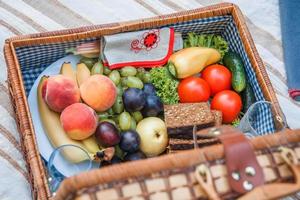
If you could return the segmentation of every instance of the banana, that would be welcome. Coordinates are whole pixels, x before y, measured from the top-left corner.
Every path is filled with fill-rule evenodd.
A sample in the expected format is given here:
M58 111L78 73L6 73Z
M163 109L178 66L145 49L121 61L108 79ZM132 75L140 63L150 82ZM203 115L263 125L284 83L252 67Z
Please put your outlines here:
M89 76L90 78L90 71L86 65L82 63L78 63L80 64L77 64L77 69L75 72L75 77L77 80L78 88ZM87 149L91 152L96 154L96 153L100 151L99 147L97 143L94 135L92 135L92 136L86 139L81 141L86 148ZM64 75L63 72L62 74Z
M61 65L60 74L61 74L66 76L70 78L77 83L76 73L75 69L74 71L70 62L64 62L62 66Z
M90 77L91 73L88 67L83 63L79 63L78 65L77 63L77 70L76 75L78 86L80 86L84 81Z
M95 155L97 154L97 152L101 151L101 150L98 145L96 141L96 139L94 135L93 135L88 138L81 141L83 146L90 152Z
M51 143L54 147L58 147L64 145L70 144L78 146L87 151L92 159L97 157L95 155L97 151L101 150L96 148L97 144L93 137L87 139L84 142L80 141L76 141L69 138L61 126L59 114L49 109L47 105L44 101L42 95L42 89L44 84L47 80L47 76L41 77L38 87L37 95L38 101L38 105L40 117L45 131ZM72 163L76 163L81 162L87 159L87 157L83 151L70 149L70 150L66 149L63 153L64 157Z

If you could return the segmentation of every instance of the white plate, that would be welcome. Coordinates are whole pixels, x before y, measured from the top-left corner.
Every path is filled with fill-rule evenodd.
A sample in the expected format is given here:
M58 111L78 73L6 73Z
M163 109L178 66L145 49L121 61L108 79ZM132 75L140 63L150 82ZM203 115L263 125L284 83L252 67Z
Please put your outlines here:
M42 157L48 162L51 154L54 150L55 149L51 144L44 130L41 122L39 113L38 109L37 96L37 88L41 77L45 75L54 75L59 74L61 66L64 62L71 62L71 63L74 69L75 67L78 62L80 58L79 56L69 55L67 56L62 58L53 63L46 68L39 76L35 81L30 91L28 98L28 102L35 131L39 151ZM65 160L62 160L54 166L58 169L57 170L65 176L70 176L68 175L73 174L75 173L69 170L75 169L69 167L69 163ZM97 163L93 163L92 169L93 168L98 168L99 165ZM80 165L79 163L79 167L80 169Z

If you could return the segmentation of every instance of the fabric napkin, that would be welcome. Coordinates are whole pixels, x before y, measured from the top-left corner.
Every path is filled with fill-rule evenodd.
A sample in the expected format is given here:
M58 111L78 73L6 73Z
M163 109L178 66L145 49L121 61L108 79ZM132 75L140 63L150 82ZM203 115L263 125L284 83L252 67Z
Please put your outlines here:
M182 38L180 33L175 33L173 28L163 28L159 29L154 29L132 32L123 33L112 35L102 37L101 44L102 49L101 54L101 58L104 62L104 65L108 66L112 69L119 68L130 65L131 66L142 67L152 67L165 64L170 56L174 50L178 50L183 48L183 43Z
M280 0L279 2L281 19L281 23L282 35L284 54L285 64L287 76L287 82L289 90L290 97L296 100L296 101L300 101L300 16L299 18L300 10L300 0Z

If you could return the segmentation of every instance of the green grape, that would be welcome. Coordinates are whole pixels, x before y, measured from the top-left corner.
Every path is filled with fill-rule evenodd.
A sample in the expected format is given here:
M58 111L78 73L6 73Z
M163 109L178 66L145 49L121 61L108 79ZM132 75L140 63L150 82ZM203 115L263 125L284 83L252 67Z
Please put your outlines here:
M111 108L107 110L107 112L110 116L114 115L114 112L112 108Z
M133 119L135 118L131 118L131 124L130 129L132 130L136 130L136 125L137 125L135 120Z
M120 71L121 76L124 77L130 76L134 76L138 73L137 72L136 68L131 66L127 66L127 67L122 68Z
M115 148L115 155L122 159L124 158L125 153L120 149L119 145L116 145Z
M131 88L137 88L142 89L143 87L143 83L139 78L131 76L127 76L129 77L124 78L127 86Z
M109 75L111 72L111 70L106 66L104 66L103 71L104 75Z
M101 61L97 61L99 62L96 62L93 66L91 70L91 73L92 75L97 74L103 74L104 67Z
M121 84L119 83L117 86L117 96L118 96L122 97L123 93L123 88Z
M131 114L135 121L138 122L143 119L143 117L141 113L142 112L137 111L136 112L132 112Z
M120 81L121 78L119 72L117 70L114 70L107 76L116 84L114 85L118 85Z
M108 122L116 126L116 124L114 120L110 119L103 119L99 121L102 122Z
M104 120L102 119L107 119L109 116L110 115L106 112L100 112L102 113L97 113L99 121Z
M119 116L119 125L122 131L129 130L131 126L131 117L129 113L127 112L122 112Z
M119 124L119 115L115 115L110 118L117 124Z
M143 68L138 68L137 71L136 77L140 79L141 80L143 80L144 73L147 71Z
M149 72L145 72L143 76L143 77L142 81L143 79L143 83L151 83L151 76Z
M127 87L127 83L128 81L127 77L122 77L120 83L121 81L121 85L124 89L124 87Z
M121 96L118 96L112 108L114 112L115 113L120 114L122 111L123 113L124 107L123 101Z
M91 70L93 66L97 61L97 59L93 58L82 57L79 62L79 63L83 63L86 64L87 67Z

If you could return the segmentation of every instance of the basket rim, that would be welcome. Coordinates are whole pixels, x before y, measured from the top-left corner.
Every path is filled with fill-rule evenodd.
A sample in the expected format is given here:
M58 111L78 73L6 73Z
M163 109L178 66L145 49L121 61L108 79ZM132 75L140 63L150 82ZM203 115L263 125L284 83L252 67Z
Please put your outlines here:
M4 43L12 43L17 46L20 42L37 41L42 43L50 43L45 39L61 38L65 36L77 36L77 39L81 39L90 38L96 36L101 36L101 31L101 30L106 29L122 29L117 32L125 32L124 27L135 25L139 25L143 23L154 23L171 24L169 23L164 23L164 21L175 18L180 17L182 18L177 20L184 21L189 21L183 18L188 18L188 16L192 16L198 13L203 19L207 14L207 17L218 16L225 15L221 13L217 14L218 10L223 10L228 9L228 14L230 14L233 9L239 7L232 3L225 2L216 4L199 8L177 12L151 17L132 20L123 21L121 22L105 23L97 25L84 26L76 28L73 28L55 31L48 31L40 33L26 34L27 35L14 36L6 39ZM54 41L50 42L54 44ZM96 34L99 32L100 34Z
M222 144L214 145L197 149L189 150L177 153L165 155L158 157L149 158L145 160L141 160L133 162L128 162L110 166L104 168L96 169L67 178L63 181L59 189L56 194L55 199L65 199L66 197L74 195L77 191L86 188L96 186L96 185L108 183L112 181L123 180L131 177L138 178L136 177L146 176L153 173L157 173L172 168L184 168L188 166L194 166L203 163L208 163L225 158L224 157L224 148ZM275 149L280 146L296 143L300 142L300 129L294 130L288 129L277 133L269 135L256 137L249 140L252 147L256 152L268 149L268 153L270 147ZM218 129L227 133L232 133L236 134L238 130L231 127L232 126L218 126ZM201 131L207 133L212 129L210 128Z
M24 140L24 146L23 151L26 153L31 153L26 160L30 174L33 178L32 183L33 192L40 198L50 198L50 194L43 164L38 152L34 129L27 100L20 67L16 52L17 47L36 45L41 44L65 42L95 37L99 37L100 35L113 34L121 32L130 31L181 22L188 21L194 19L226 15L231 14L237 26L237 28L248 56L255 71L258 80L263 91L264 97L275 104L275 112L276 116L283 116L282 112L277 99L275 93L261 59L259 56L249 31L246 25L243 15L238 7L231 3L222 3L214 5L175 13L137 20L83 27L58 31L54 31L13 37L5 40L4 51L8 74L9 88L11 92L12 102L16 110L16 116L18 123L20 135Z

